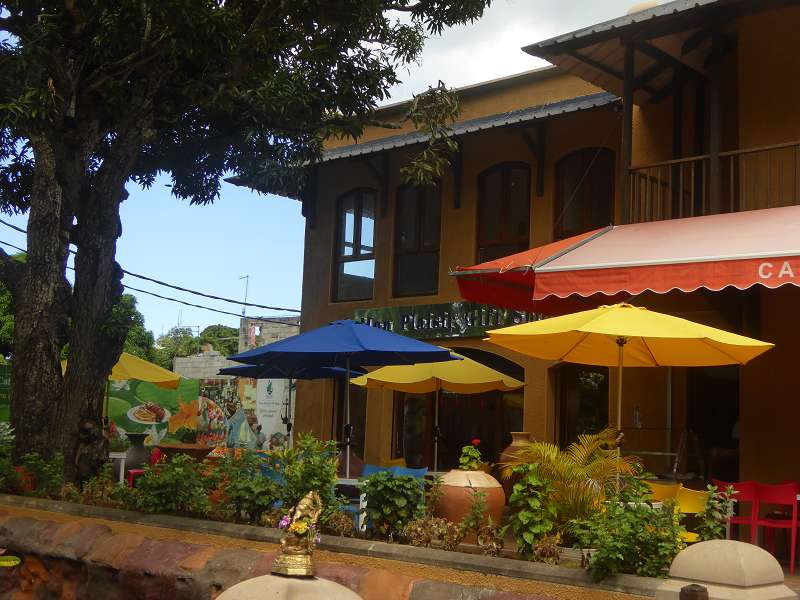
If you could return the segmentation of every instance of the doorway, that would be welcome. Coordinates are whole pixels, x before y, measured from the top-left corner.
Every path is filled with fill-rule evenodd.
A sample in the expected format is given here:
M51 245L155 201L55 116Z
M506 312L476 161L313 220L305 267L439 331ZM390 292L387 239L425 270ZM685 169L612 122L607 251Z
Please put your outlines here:
M579 435L586 433L598 433L608 426L609 409L609 368L565 363L556 367L557 419L558 443L563 449L577 440Z

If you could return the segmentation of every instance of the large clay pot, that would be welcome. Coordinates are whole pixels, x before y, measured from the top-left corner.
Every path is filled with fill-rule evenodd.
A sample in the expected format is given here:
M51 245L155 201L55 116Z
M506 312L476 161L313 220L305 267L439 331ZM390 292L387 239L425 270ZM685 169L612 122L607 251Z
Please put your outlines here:
M125 468L126 466L126 475L129 470L134 469L140 469L149 464L150 452L143 444L149 433L127 433L126 435L131 444L126 453Z
M501 453L498 463L505 463L514 462L516 457L516 453L524 446L529 443L531 434L528 432L510 432L512 439L511 443ZM498 466L495 475L502 483L503 489L507 500L510 498L516 478L512 477L507 479L500 478L500 470Z
M483 471L451 470L442 477L442 495L435 508L435 515L447 519L452 522L458 523L469 514L473 498L473 489L486 493L486 502L487 508L485 518L490 516L494 525L500 525L505 503L505 496L502 486L494 477ZM474 535L469 536L474 539Z

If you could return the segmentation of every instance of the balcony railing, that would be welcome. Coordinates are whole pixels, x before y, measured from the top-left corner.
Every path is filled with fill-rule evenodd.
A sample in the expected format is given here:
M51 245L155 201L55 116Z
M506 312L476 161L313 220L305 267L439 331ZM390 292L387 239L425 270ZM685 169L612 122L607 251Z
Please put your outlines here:
M667 161L631 168L629 178L629 223L695 216L724 212L733 212L800 204L800 141L783 144L721 152L719 158L717 191L712 191L711 155L701 155Z

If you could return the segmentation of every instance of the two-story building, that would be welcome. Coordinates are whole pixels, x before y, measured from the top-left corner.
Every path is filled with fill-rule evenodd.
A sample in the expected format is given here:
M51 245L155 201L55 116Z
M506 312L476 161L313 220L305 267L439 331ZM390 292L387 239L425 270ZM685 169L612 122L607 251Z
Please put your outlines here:
M448 173L434 187L416 188L403 183L400 170L425 139L405 124L400 130L368 128L360 139L330 142L309 192L301 199L307 219L302 311L305 330L352 316L454 349L526 382L522 392L440 396L440 467L453 466L459 446L478 436L491 461L507 443L509 431L530 431L535 438L567 444L578 434L614 422L616 373L607 369L534 360L483 342L485 330L533 317L524 311L463 302L452 270L608 226L799 205L800 66L794 57L793 33L800 25L800 9L795 2L764 0L676 0L526 47L526 52L549 60L554 66L457 90L462 111L453 131L459 147ZM650 468L660 474L671 469L678 454L680 470L721 477L778 480L797 477L790 455L800 448L794 426L800 411L795 400L793 368L798 349L797 278L775 289L757 285L637 293L631 302L774 342L777 347L745 367L632 369L626 377L622 419L627 449L646 457ZM354 389L352 411L358 454L374 464L404 457L409 465L432 466L434 397ZM331 380L298 385L296 428L335 438L341 437L343 389ZM584 290L574 289L570 306L602 304L602 292L584 302ZM398 119L405 107L401 104L380 109L381 120ZM707 239L738 235L710 225Z

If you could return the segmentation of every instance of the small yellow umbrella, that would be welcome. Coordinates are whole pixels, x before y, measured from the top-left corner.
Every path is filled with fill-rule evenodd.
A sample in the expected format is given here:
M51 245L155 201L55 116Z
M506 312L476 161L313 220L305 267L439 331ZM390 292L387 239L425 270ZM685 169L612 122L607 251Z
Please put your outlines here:
M498 345L536 358L602 366L616 366L620 371L617 393L617 430L621 429L622 367L695 366L714 366L736 364L744 364L773 347L772 343L764 342L679 318L623 303L490 331L488 341Z
M118 361L114 366L108 380L113 381L136 380L150 382L160 387L170 389L176 389L180 380L180 375L123 351ZM62 363L62 372L66 372L67 362L65 359Z
M352 384L370 388L380 388L409 393L436 393L435 406L435 425L438 429L438 395L440 390L463 394L472 394L495 390L509 391L521 388L524 383L473 360L451 351L453 355L461 359L434 363L385 366L351 380ZM438 438L434 444L434 468L438 469Z

